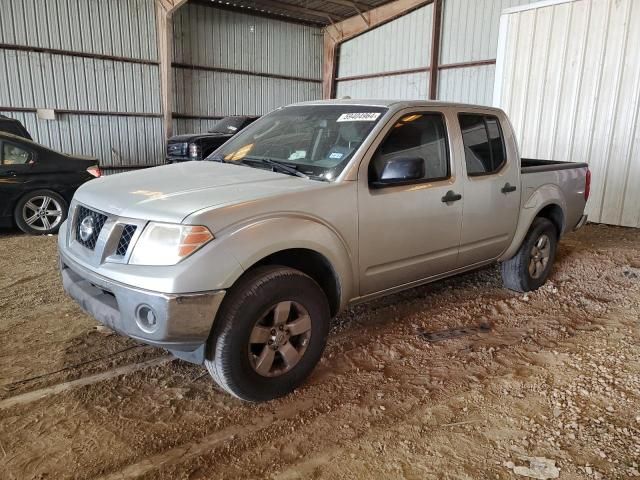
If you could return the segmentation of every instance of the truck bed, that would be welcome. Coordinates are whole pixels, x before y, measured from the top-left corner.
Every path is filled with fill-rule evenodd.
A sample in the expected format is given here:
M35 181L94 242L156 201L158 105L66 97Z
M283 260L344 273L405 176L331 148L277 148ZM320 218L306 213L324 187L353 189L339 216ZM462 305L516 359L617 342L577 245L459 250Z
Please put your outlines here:
M579 162L567 162L551 160L546 160L527 158L521 158L521 171L523 174L530 173L543 172L568 169L583 168L588 167L588 164Z

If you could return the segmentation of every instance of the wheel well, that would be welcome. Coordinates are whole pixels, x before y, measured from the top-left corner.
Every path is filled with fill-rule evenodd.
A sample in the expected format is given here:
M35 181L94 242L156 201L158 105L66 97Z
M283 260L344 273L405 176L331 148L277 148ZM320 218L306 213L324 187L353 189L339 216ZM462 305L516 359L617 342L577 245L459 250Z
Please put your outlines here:
M258 266L269 265L277 265L284 266L296 269L304 273L315 280L323 290L328 300L332 316L335 316L338 312L340 304L340 287L339 280L333 268L328 260L321 254L312 250L306 249L288 249L271 254L253 265L251 269Z
M555 204L551 204L543 208L536 216L539 217L546 218L552 222L557 229L558 237L562 234L564 227L564 215L561 207Z

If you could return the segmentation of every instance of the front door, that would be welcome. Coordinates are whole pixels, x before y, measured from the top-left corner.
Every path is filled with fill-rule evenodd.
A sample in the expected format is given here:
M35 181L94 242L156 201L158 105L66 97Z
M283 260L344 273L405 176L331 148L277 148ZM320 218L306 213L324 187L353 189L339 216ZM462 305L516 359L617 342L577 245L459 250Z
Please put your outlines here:
M509 247L515 231L520 209L520 187L519 164L516 151L507 151L500 119L496 116L477 113L458 113L458 119L463 141L465 162L465 202L459 260L459 266L464 267L496 259Z
M452 167L447 126L444 115L426 110L400 112L391 123L368 163L364 161L359 171L358 192L360 294L365 295L409 283L455 269L461 229L462 210L461 187ZM421 178L398 185L376 188L375 184L388 160L424 159L424 172Z

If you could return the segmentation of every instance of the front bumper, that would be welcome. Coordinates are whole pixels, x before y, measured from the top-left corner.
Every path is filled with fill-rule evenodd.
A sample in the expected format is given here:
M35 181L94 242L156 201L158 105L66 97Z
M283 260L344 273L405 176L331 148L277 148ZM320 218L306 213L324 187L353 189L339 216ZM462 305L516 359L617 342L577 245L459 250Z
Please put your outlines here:
M72 260L60 250L60 267L64 289L89 314L101 323L117 332L145 343L164 348L170 351L178 357L196 363L203 363L206 342L211 330L215 316L225 294L224 290L183 294L167 294L140 289L114 281L99 275L81 266ZM149 311L153 312L150 323Z

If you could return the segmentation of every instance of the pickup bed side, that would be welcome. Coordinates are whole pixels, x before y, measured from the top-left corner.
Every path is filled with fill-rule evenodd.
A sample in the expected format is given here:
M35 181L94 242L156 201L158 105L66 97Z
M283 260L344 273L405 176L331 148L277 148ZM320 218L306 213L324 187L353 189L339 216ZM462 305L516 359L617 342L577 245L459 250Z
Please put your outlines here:
M500 262L515 256L535 217L542 216L553 222L561 236L572 230L583 221L583 212L586 201L585 194L588 167L587 163L567 162L521 158L521 183L522 187L521 206L521 211L513 240L510 246L500 258Z

